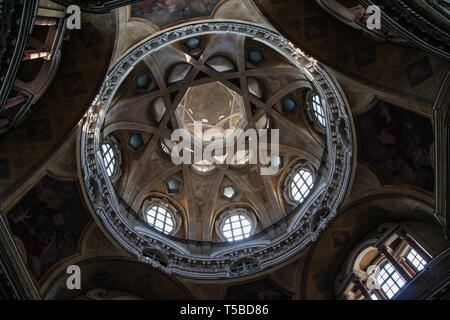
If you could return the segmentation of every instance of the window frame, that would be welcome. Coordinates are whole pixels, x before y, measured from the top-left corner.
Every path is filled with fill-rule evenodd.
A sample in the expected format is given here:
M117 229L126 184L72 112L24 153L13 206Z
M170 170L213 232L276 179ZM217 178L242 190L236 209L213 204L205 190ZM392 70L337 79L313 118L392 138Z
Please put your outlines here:
M392 300L402 289L407 283L409 281L404 279L403 278L396 268L388 261L386 261L380 265L380 272L377 278L377 282L378 282L380 286L380 290L381 290L388 300ZM389 288L387 292L383 287L384 283L385 284L390 280L394 281L394 285L391 285L387 284ZM388 274L387 278L382 280L384 281L380 283L379 278L380 278L383 271L384 269L384 272ZM389 273L385 267L387 266L388 264L393 270L394 271ZM400 278L403 282L403 285L399 286L398 281ZM398 288L397 291L392 290L392 289L395 284ZM388 292L389 290L393 292L392 296L390 298ZM397 274L399 278L396 280L393 278L395 274Z
M378 301L383 299L380 299L377 293L373 292L371 293L370 294L371 300L374 301ZM374 298L375 296L375 300Z
M324 106L323 108L323 103L320 96L318 94L314 94L311 98L311 105L313 113L314 116L316 120L322 127L326 127L327 121ZM316 107L317 105L321 112L318 111Z
M287 175L284 180L283 189L283 195L286 201L290 204L296 207L304 203L308 198L310 196L316 182L317 176L317 172L313 166L309 163L305 161L301 161L295 165L287 170ZM295 177L301 170L309 171L311 175L312 179L312 184L309 188L308 192L302 201L298 201L293 198L291 188L292 183L297 183L293 181Z
M322 134L326 134L327 120L326 114L326 110L323 99L322 98L316 91L311 90L306 94L305 99L305 110L308 118L312 124L314 129L318 132ZM316 111L314 107L315 104L314 97L319 97L320 101L320 106L323 112L324 124L322 124L316 115Z
M368 234L347 256L340 273L335 283L337 295L351 299L359 299L364 294L354 294L355 284L348 280L354 274L364 281L375 275L377 275L389 260L380 250L381 246L390 247L389 253L398 263L400 270L391 265L404 282L403 287L398 286L398 281L395 282L400 289L390 298L381 287L369 287L367 283L363 283L366 289L370 294L374 293L382 300L388 300L395 299L399 295L403 295L403 291L409 283L417 277L419 273L406 257L413 248L408 240L410 240L420 246L420 242L416 240L415 234L410 232L410 226L408 222L390 222L378 226L375 232ZM421 258L428 264L433 261L433 257L425 251L426 257ZM402 276L403 270L410 275L406 278ZM380 271L368 270L371 266L376 268ZM362 259L371 259L361 264ZM385 284L381 280L380 285ZM409 239L403 237L407 235ZM420 252L416 251L419 256Z
M160 232L165 235L169 235L173 236L177 234L180 229L181 224L182 220L178 213L178 211L167 199L163 198L150 198L146 200L145 199L142 211L142 217L146 223ZM158 206L166 210L168 214L172 216L173 227L172 231L169 233L159 230L159 228L149 222L147 218L149 212L154 206Z
M117 162L116 156L114 151L114 147L108 142L104 142L106 143L102 143L101 148L102 150L103 162L109 178L113 177L115 172L116 172ZM109 161L108 159L109 156Z
M222 241L228 243L236 243L246 241L253 235L254 235L257 227L257 221L255 215L248 209L244 207L230 207L223 212L220 216L216 223L216 232ZM233 216L238 214L244 216L250 223L251 228L248 237L238 240L234 240L230 241L228 237L223 234L223 229L226 221Z
M100 144L100 148L102 159L102 163L110 180L114 183L119 179L122 174L122 156L119 144L117 140L112 136L108 136L108 137L104 139L102 143ZM108 168L105 162L106 161L105 156L105 152L104 154L103 147L104 145L108 145L110 146L115 158L115 165L114 170L111 176L109 176L108 172Z
M404 256L405 260L416 272L417 273L421 272L425 268L428 263L414 248L410 247L409 249ZM414 265L413 261L411 261L408 257L412 252L413 251L415 252L415 256L414 258L418 260L420 265L423 267L420 269ZM421 259L417 259L417 257L419 258Z

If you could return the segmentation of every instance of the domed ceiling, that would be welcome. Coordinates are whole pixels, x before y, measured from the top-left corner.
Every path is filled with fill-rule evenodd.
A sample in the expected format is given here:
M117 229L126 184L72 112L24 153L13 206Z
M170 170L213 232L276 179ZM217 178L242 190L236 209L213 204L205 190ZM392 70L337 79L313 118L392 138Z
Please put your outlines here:
M297 254L316 238L320 232L335 215L349 185L354 140L346 106L334 82L318 64L279 35L261 28L238 23L209 23L188 25L149 39L134 49L111 70L85 121L81 139L81 159L86 191L93 209L112 236L127 250L143 262L181 276L202 279L232 278L252 274L275 266ZM194 151L216 147L211 158L197 158ZM178 132L184 132L183 140L191 140L191 146L178 147L181 140L173 138Z

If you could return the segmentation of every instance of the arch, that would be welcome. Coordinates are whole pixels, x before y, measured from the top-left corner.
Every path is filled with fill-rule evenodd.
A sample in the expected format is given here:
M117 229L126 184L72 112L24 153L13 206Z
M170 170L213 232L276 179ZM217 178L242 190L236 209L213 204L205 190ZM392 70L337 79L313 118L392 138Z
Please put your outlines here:
M142 263L136 263L136 260L128 257L99 257L83 260L77 263L83 272L82 283L82 293L78 290L68 290L66 284L67 278L67 274L65 269L52 281L41 297L46 300L69 300L76 299L88 292L95 289L107 287L108 291L123 291L123 288L127 288L127 294L135 296L147 300L190 300L195 298L184 286L181 282L172 276L166 274L162 271ZM166 290L159 290L164 287Z

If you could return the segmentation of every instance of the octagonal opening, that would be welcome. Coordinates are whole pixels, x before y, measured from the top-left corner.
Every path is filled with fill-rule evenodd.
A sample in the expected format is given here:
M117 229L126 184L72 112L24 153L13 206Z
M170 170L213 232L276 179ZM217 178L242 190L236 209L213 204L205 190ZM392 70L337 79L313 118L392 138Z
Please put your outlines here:
M141 74L135 78L135 87L136 91L148 91L152 88L153 84L153 78L146 73L143 73Z
M210 83L189 88L179 105L176 111L176 115L179 126L187 130L194 138L205 143L204 135L208 131L213 134L212 140L217 141L228 137L234 134L233 130L244 129L247 123L247 118L243 98L238 94L224 85L218 82ZM202 124L202 131L195 130L195 122Z

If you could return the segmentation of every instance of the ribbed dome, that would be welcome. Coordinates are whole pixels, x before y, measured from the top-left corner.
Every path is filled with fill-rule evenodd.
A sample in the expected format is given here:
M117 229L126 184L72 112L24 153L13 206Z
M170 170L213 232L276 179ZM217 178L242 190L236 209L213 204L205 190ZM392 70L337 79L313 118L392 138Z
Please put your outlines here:
M190 28L191 36L150 49L151 40L131 53L112 73L127 68L126 75L114 83L114 94L107 99L97 138L100 143L113 145L122 158L120 176L114 176L108 190L117 204L113 210L124 219L126 228L142 239L137 254L153 239L174 245L179 249L159 250L165 261L170 261L177 250L186 259L195 257L208 262L201 267L194 261L171 265L170 269L181 274L194 267L199 269L194 277L206 277L215 270L224 276L237 276L230 269L229 255L236 250L276 250L285 258L297 252L313 233L320 231L319 225L334 215L333 207L340 201L340 191L345 189L349 167L350 145L341 145L340 170L336 171L334 148L344 141L352 141L349 135L341 139L342 132L349 132L343 103L331 81L320 67L285 41L283 50L275 51L267 44L267 38L256 39L243 32L220 32L213 27L210 32L202 32L200 27L193 26L176 31L181 33ZM201 149L201 156L212 142L215 146L223 140L222 153L198 160L196 151ZM262 252L256 256L246 256L252 260L250 274L264 268ZM178 146L185 140L174 139L175 132L184 129L193 144ZM333 115L342 120L345 129L340 133L328 123ZM144 75L148 85L144 91L140 84ZM261 33L276 37L280 37L261 28ZM304 220L317 212L322 217ZM242 29L252 32L253 27L242 25ZM243 142L245 149L238 149L239 140ZM234 28L238 25L225 24L222 26ZM270 264L275 265L278 260L271 259ZM280 239L285 239L282 246L278 246ZM333 179L340 182L331 187ZM140 58L132 58L138 52Z

